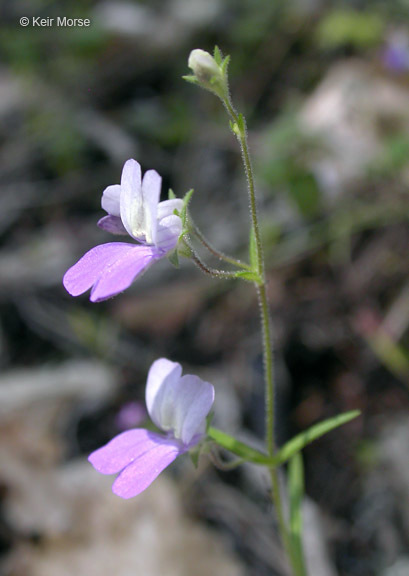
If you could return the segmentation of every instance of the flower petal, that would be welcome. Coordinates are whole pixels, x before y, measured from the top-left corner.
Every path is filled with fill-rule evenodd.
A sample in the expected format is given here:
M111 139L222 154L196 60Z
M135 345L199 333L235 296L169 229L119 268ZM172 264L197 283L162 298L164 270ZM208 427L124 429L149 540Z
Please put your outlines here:
M132 159L128 159L124 165L121 177L120 210L120 214L123 224L129 235L135 238L141 237L142 233L137 232L142 229L144 220L141 180L141 168L138 162Z
M182 231L182 222L180 217L175 215L171 215L164 218L159 222L156 235L156 246L165 252L169 252L177 245L179 237Z
M142 183L142 191L144 215L144 230L147 244L156 244L157 215L159 199L160 199L161 185L162 180L159 174L154 170L149 170L144 175Z
M106 474L115 474L121 471L128 465L143 454L158 445L161 439L159 435L144 429L134 429L119 434L104 446L95 451L89 455L88 460L99 473Z
M121 185L111 185L106 188L103 193L101 201L101 205L104 210L110 215L118 217L120 216L120 201Z
M122 223L121 218L115 216L109 215L100 219L97 224L100 228L110 233L118 235L127 235L127 232Z
M166 359L160 359L155 362L149 371L146 392L146 401L149 414L156 425L166 432L171 432L175 438L182 441L185 446L189 445L195 437L204 432L205 419L214 401L214 388L210 383L203 381L198 376L188 375L181 377L181 366Z
M73 266L67 271L63 279L64 288L73 296L78 296L93 287L90 300L94 302L106 299L126 289L140 273L144 271L154 260L160 258L160 254L155 247L116 242L97 246L89 251Z
M205 420L212 407L214 400L214 387L209 383L194 375L185 375L179 381L172 391L173 397L173 414L171 410L169 416L173 422L174 434L176 439L180 439L185 445L189 445L196 435L200 435L204 433Z
M173 198L175 199L164 200L166 201L159 202L157 212L157 220L159 221L164 218L168 216L173 215L175 210L181 211L183 207L183 200L179 198Z
M146 390L146 404L149 415L154 423L159 427L161 427L160 421L161 407L163 399L163 393L167 385L171 386L176 384L181 377L182 369L180 364L161 357L153 363L148 374Z
M185 451L175 442L158 437L160 438L155 445L126 467L119 475L113 484L112 491L117 495L126 499L133 497L139 494L149 486L163 470L181 454Z
M107 267L104 268L92 289L90 299L93 302L98 302L109 298L125 290L130 286L137 276L141 274L156 260L160 259L162 255L158 252L157 247L140 245L128 245L130 249L116 250L116 256Z

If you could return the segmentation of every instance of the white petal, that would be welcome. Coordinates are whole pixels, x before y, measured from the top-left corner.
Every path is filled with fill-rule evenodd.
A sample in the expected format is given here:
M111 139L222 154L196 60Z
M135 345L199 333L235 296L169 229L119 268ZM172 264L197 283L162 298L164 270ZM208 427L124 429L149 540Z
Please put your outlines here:
M175 209L181 212L183 205L183 200L179 198L174 198L176 199L172 199L160 202L158 205L157 216L157 220L159 221L166 217L174 214Z
M119 217L120 215L120 201L121 185L111 185L106 188L103 193L101 201L101 206L109 215Z
M175 215L171 215L164 218L159 222L156 237L156 246L163 251L167 252L175 248L182 230L182 223L181 218Z
M181 378L182 370L181 365L164 358L162 358L155 361L152 365L148 374L146 390L146 403L148 412L152 420L158 427L162 428L160 415L163 399L163 393L168 382L170 386L176 383Z
M173 396L175 400L173 417L174 435L176 439L180 439L186 446L199 434L204 433L205 424L205 420L212 407L214 400L214 389L211 384L202 380L198 377L194 375L185 375L179 381L173 392Z
M204 432L205 420L210 410L214 400L214 389L212 385L203 381L199 377L191 375L181 376L181 369L180 365L161 358L153 364L149 373L146 396L148 411L155 424L163 430L172 434L174 438L181 441L186 446L199 440L198 435Z
M128 233L136 239L144 234L144 216L141 177L141 168L138 162L130 158L125 164L122 172L121 181L120 208L120 215L124 226Z
M147 244L156 244L157 218L158 205L160 197L162 179L158 173L154 170L148 170L143 177L142 188L143 205L144 215L144 232Z

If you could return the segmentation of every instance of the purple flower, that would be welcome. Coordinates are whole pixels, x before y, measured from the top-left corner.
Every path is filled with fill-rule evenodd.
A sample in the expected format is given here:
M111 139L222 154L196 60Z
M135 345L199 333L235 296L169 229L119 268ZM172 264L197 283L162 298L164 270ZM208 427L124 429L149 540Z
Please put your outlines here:
M148 170L141 181L141 168L138 162L130 158L125 164L122 173L121 184L107 187L103 192L101 205L108 215L99 220L98 226L113 234L122 234L131 236L138 244L132 243L116 242L99 245L90 250L72 267L66 273L63 280L64 287L73 296L78 296L91 288L90 301L97 302L109 298L128 288L137 277L156 261L162 258L175 248L182 230L182 220L173 211L182 209L183 203L182 199L172 199L160 202L161 178L155 170Z
M407 72L409 69L409 40L405 31L401 30L396 30L389 35L382 56L384 66L394 72L399 73Z
M119 474L114 483L112 489L115 494L126 499L133 497L144 491L164 469L179 456L198 444L206 434L206 419L214 400L214 389L212 385L193 375L182 376L181 365L163 358L154 362L149 371L146 389L146 403L148 412L154 424L165 433L160 434L144 429L129 430L118 435L106 445L91 454L88 459L97 471L103 474Z
M128 402L122 406L116 416L115 422L118 429L123 431L134 427L141 424L146 419L147 415L146 410L142 402L131 401L133 402Z

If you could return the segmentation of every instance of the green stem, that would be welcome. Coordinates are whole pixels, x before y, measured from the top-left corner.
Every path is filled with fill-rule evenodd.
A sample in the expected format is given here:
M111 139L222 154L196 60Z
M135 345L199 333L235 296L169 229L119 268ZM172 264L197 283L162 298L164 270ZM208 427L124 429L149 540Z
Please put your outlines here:
M269 457L273 457L276 452L276 445L274 436L275 424L275 409L273 360L271 330L269 315L265 281L257 287L259 300L263 339L263 355L265 382L265 412L266 446ZM272 489L272 497L276 512L281 539L286 553L292 564L292 557L288 531L284 514L277 468L270 468L270 474Z
M225 279L235 279L237 276L237 272L231 271L233 272L216 269L209 266L200 258L186 238L186 235L184 238L184 242L189 252L189 257L200 270L206 274L214 278Z
M223 102L232 121L237 127L238 131L236 134L241 149L244 166L247 179L250 205L251 216L256 242L256 249L257 265L259 276L264 279L264 263L261 238L258 221L256 200L254 179L247 140L247 136L246 129L242 130L239 129L239 117L232 104L230 98L223 101Z
M232 128L240 145L247 180L252 224L255 240L257 271L261 282L256 285L259 300L262 329L264 373L265 385L265 439L268 456L273 457L276 451L276 445L274 437L275 419L275 396L272 344L271 330L266 289L265 269L260 230L258 220L254 179L250 157L244 116L239 116L232 105L230 98L226 98L223 102L233 123ZM296 576L301 576L305 574L305 568L299 569L297 559L293 558L289 534L283 508L279 479L277 469L271 468L270 473L272 488L272 499L276 512L279 530L283 546Z
M190 216L189 217L190 231L203 245L209 252L220 260L233 265L241 269L252 271L251 266L238 260L231 257L216 249L212 245L203 234L194 222Z

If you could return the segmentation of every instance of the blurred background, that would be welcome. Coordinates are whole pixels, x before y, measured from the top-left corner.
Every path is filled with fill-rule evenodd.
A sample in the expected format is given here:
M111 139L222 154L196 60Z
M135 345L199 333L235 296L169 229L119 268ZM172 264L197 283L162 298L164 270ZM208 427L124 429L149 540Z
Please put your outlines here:
M111 480L94 472L85 456L121 431L143 424L145 377L152 361L164 355L216 385L215 425L256 445L263 440L263 386L257 301L251 284L210 280L186 261L178 271L163 260L122 295L104 303L91 304L86 296L73 299L62 289L62 275L88 248L113 239L97 227L102 189L119 181L123 163L132 157L163 175L163 198L171 187L179 197L194 187L191 211L198 225L215 246L245 260L249 224L247 195L239 151L219 101L183 80L190 51L196 47L212 51L215 44L232 57L230 69L232 98L247 117L257 185L274 330L277 391L277 433L280 443L323 418L359 407L362 417L306 448L304 456L306 470L305 537L311 576L407 576L409 572L409 278L408 274L409 98L409 4L407 0L238 0L64 1L0 1L0 532L0 573L7 576L130 575L202 576L206 574L257 576L286 574L275 531L265 472L247 464L231 472L218 471L205 457L196 471L188 458L180 459L141 496L126 503L110 494ZM90 27L19 26L20 17L90 18Z

